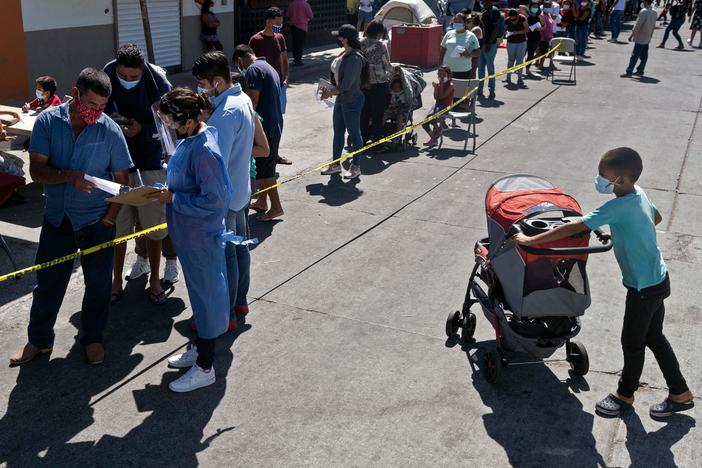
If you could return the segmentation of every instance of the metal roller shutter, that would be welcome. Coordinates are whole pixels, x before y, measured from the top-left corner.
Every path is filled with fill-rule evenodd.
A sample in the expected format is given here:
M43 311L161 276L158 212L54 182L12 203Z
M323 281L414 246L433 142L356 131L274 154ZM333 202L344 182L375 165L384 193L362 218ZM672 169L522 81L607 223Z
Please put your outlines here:
M148 0L147 3L156 65L166 68L180 67L181 63L181 19L180 0ZM135 43L146 52L146 46L143 29L139 0L117 0L117 18L118 44Z

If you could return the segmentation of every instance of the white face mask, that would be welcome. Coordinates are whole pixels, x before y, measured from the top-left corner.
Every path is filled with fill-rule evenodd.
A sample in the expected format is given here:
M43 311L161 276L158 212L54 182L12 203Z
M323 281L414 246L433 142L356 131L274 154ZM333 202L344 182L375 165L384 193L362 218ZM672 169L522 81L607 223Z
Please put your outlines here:
M44 93L41 91L36 89L35 94L37 98L38 99L43 100L44 98Z
M449 79L448 77L444 77L440 80L444 83L446 83L450 80Z
M562 8L566 11L568 11L570 9L570 5L564 5Z

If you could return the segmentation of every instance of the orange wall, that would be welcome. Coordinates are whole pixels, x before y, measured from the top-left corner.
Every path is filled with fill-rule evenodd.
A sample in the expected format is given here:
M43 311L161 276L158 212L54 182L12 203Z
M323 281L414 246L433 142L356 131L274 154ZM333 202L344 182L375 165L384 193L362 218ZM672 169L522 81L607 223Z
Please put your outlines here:
M2 0L2 14L0 14L0 103L19 103L27 99L28 95L27 82L28 84L26 53L21 6L21 0Z

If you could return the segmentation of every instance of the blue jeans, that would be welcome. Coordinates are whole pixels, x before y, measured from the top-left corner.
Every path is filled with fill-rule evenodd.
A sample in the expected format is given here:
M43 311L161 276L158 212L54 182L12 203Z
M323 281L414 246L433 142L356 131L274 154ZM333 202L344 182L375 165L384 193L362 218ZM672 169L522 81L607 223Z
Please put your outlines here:
M496 43L491 45L490 49L486 51L485 48L485 44L481 50L479 60L479 78L483 79L486 75L486 68L488 76L494 75L495 71L494 63L498 47ZM491 77L488 81L488 87L491 92L495 92L495 79ZM478 93L482 93L484 88L484 81L480 81Z
M610 28L612 36L611 39L615 41L617 40L621 30L621 23L622 19L623 11L619 10L613 10L610 14L609 18L610 24Z
M92 254L81 257L85 288L81 311L82 332L80 341L84 346L93 343L101 343L103 339L103 332L107 323L111 292L113 258L114 248L107 248ZM37 283L34 289L28 329L28 341L39 348L52 348L54 340L54 327L73 269L74 261L70 261L37 271ZM35 263L43 263L110 240L115 239L115 226L108 227L99 222L86 226L75 232L69 220L65 218L58 228L44 219Z
M633 50L626 72L628 74L632 74L637 61L641 60L637 69L637 73L643 74L645 67L647 61L648 55L649 44L640 44L636 43Z
M335 160L341 157L344 146L345 133L348 132L352 147L355 152L363 147L363 140L360 127L361 114L365 100L364 94L360 94L359 96L350 102L344 103L337 97L333 111L333 129L334 133L333 140L333 151L332 158ZM352 157L352 164L359 166L361 155L357 154Z
M507 68L510 68L516 65L520 65L524 62L524 58L526 51L527 45L527 41L516 43L507 43L507 47L508 59ZM523 70L521 67L516 73L521 80ZM510 79L512 73L508 73L506 78Z
M250 254L248 245L235 245L231 243L227 243L225 250L229 296L229 301L231 309L231 318L235 318L234 306L247 306L247 298L250 282ZM238 211L228 210L225 221L226 229L232 231L236 235L248 239L247 215L248 205L242 209Z
M280 98L282 113L285 114L287 105L287 85L282 85L281 83L280 90Z
M593 16L592 20L594 23L594 32L596 36L600 36L602 33L602 14L601 12L596 10Z
M587 44L587 40L590 27L589 24L584 25L575 25L576 41L576 55L583 56L585 55L586 48Z

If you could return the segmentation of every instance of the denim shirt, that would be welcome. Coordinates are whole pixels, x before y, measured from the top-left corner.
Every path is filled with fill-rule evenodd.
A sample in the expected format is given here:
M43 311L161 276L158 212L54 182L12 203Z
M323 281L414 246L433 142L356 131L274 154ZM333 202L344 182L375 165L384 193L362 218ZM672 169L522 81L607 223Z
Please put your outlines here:
M69 103L46 110L39 115L33 128L29 151L47 156L49 165L55 169L80 171L95 177L111 180L113 172L127 171L132 164L125 139L121 130L115 122L103 114L94 125L86 126L76 138L70 122ZM112 195L98 189L93 189L90 193L82 192L69 183L44 184L45 206L45 219L57 228L67 216L75 231L99 221L109 207L106 198Z
M255 115L250 98L242 92L240 84L234 84L231 88L214 98L214 108L207 123L210 126L217 128L218 140L221 155L224 160L233 188L233 195L228 208L233 211L238 211L242 209L249 203L251 194L249 171L255 131Z

